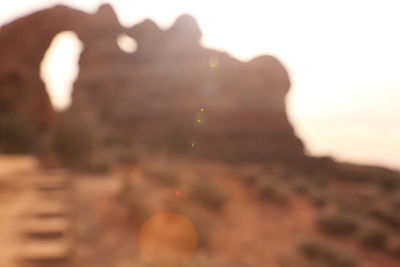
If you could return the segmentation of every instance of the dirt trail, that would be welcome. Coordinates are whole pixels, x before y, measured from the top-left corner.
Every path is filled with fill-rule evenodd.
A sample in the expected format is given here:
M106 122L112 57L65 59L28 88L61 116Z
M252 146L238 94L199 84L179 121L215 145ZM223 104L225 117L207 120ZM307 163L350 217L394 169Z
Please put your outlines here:
M14 176L20 173L25 173L34 170L38 167L38 163L36 159L32 157L26 156L4 156L0 155L0 179L4 179L11 178L11 176Z

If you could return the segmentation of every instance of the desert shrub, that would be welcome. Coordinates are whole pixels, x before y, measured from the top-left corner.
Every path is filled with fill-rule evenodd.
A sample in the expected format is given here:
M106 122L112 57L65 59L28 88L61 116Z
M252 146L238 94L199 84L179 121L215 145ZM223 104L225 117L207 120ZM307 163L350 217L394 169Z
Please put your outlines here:
M400 175L393 171L384 168L376 167L363 167L362 169L358 169L353 171L353 175L358 178L355 180L358 182L366 182L375 184L380 187L387 192L391 192L397 190L400 186Z
M132 146L129 146L125 147L119 147L119 148L117 152L117 161L120 163L129 165L136 164L139 162L139 158L138 153L135 148L132 147Z
M284 190L282 185L271 183L266 182L258 184L256 189L262 198L266 200L280 204L287 204L289 201L289 197L288 193Z
M88 112L76 110L70 110L58 115L58 119L48 138L48 146L45 153L53 153L62 164L68 167L81 169L99 172L108 171L113 164L113 157L104 146L102 142L104 132L94 115Z
M392 205L395 210L400 211L400 194L398 194L395 196L394 197L392 201Z
M329 184L329 180L331 180L327 177L324 177L320 176L322 177L317 177L312 179L312 182L314 186L320 189L325 189L327 188Z
M0 113L0 152L3 153L13 154L24 153L28 153L33 151L35 147L35 136L32 128L29 123L24 120L20 118L15 114L7 113Z
M393 171L386 169L377 167L372 169L370 173L371 173L370 180L380 186L384 191L389 192L393 192L400 188L400 174L394 171Z
M191 221L197 230L198 238L197 243L198 241L198 247L204 250L205 250L209 249L212 235L213 226L209 219L203 216L199 216L198 214L189 214L188 217Z
M137 144L135 144L133 139L128 136L122 134L115 130L109 129L111 128L102 127L103 134L103 145L108 151L112 152L113 157L115 157L115 161L121 164L126 165L133 165L138 163L140 159L139 154L139 150Z
M371 209L376 202L373 196L373 201L369 200L363 196L360 196L355 193L351 195L347 194L337 194L337 193L331 195L332 199L334 200L337 205L338 210L343 213L350 214L355 214L364 216L364 215L369 213Z
M195 227L197 231L197 237L198 247L202 249L209 249L210 240L212 235L213 226L211 221L208 216L201 216L196 210L191 208L187 203L176 199L172 199L165 202L166 206L164 208L169 212L181 214L185 216L192 222Z
M91 156L87 163L87 164L84 168L89 171L97 173L106 173L110 172L114 165L114 160L111 154L110 156L107 152L100 150L99 150Z
M90 122L85 121L85 117L80 117L78 113L70 112L65 113L60 115L58 122L55 126L53 134L51 138L51 148L56 154L62 162L70 166L80 166L88 163L90 158L93 154L95 149L96 135L96 130Z
M213 264L212 266L210 260L200 259L194 259L192 260L188 263L185 264L181 267L203 267L214 266Z
M298 248L301 253L306 257L313 262L317 262L319 266L342 267L354 267L358 266L357 260L351 255L343 251L336 247L330 246L320 241L306 240L299 243Z
M397 175L386 175L380 178L382 179L379 180L379 184L384 191L391 192L397 190L400 186L400 175L396 176Z
M118 197L118 201L122 204L125 209L128 220L134 227L138 229L142 225L146 219L150 217L152 213L152 208L148 204L146 200L142 190L132 183L132 181L129 176L121 176L122 185Z
M174 187L178 185L179 183L179 177L177 173L172 170L167 168L168 167L149 167L144 170L145 177L151 181L164 186L169 187Z
M128 219L131 224L135 227L140 227L145 221L147 219L152 215L152 211L151 207L149 207L144 198L140 194L136 193L132 193L125 203Z
M259 181L263 180L268 179L268 175L266 173L264 169L258 166L246 166L239 170L238 179L239 177L240 182L247 186L252 187L256 186ZM235 169L234 174L238 173Z
M393 191L397 190L400 186L400 175L396 172L384 168L376 167L364 166L346 165L342 164L339 169L336 178L360 183L370 183L375 184L380 187L386 191Z
M243 176L242 180L244 184L251 187L255 185L256 185L257 181L258 181L258 177L256 175L252 174L248 174L248 175Z
M204 255L200 255L200 257L198 256L193 259L189 262L181 266L182 267L211 267L209 266L216 267L255 267L255 265L252 265L240 263L226 263L222 264L220 263L216 263L213 259L209 257L205 257Z
M190 195L192 199L201 203L207 207L214 210L219 211L224 207L228 200L228 196L209 179L199 178L194 183L191 188Z
M367 228L362 231L362 232L359 239L360 243L363 247L378 249L385 249L385 245L387 240L387 234L383 231L379 229L375 228Z
M340 213L324 214L320 216L317 220L317 226L319 230L335 235L345 235L352 234L358 230L359 226L357 221L352 217L348 215Z
M297 193L302 195L306 195L309 194L310 190L310 188L309 184L304 181L295 181L293 185L293 190Z
M312 205L318 208L322 208L326 206L327 205L329 201L329 197L326 194L315 192L310 195Z
M376 207L374 207L369 211L369 215L374 218L374 219L387 226L389 226L397 230L400 230L400 215L388 209Z
M388 250L391 255L395 257L400 259L400 240L399 240L392 242L393 243L389 246Z

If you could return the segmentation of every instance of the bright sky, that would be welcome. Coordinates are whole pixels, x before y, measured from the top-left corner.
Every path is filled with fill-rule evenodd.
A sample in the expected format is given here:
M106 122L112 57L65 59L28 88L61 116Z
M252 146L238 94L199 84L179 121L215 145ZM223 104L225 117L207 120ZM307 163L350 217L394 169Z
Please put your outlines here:
M248 0L244 1L220 0L184 0L154 1L110 0L117 12L121 23L127 27L145 18L150 17L163 27L168 27L179 14L190 13L196 17L203 32L203 45L210 47L225 50L241 60L247 60L259 54L271 54L279 58L287 68L292 80L292 90L287 99L289 116L299 136L306 142L308 151L316 155L330 154L338 159L356 162L380 164L400 169L400 35L398 34L400 2L396 0L338 0L334 1L314 0L278 0L272 1ZM73 38L73 34L67 33L57 38L58 47L52 47L54 61L43 67L42 72L44 79L51 80L47 76L53 76L53 83L47 82L54 105L65 105L69 94L66 86L56 88L57 81L64 81L76 77L76 64L71 60L79 55L79 44ZM17 17L56 3L65 3L73 7L94 12L101 1L95 0L14 0L3 3L0 12L0 25ZM58 70L69 65L59 63L60 61L75 67L69 70ZM58 69L52 75L48 69Z

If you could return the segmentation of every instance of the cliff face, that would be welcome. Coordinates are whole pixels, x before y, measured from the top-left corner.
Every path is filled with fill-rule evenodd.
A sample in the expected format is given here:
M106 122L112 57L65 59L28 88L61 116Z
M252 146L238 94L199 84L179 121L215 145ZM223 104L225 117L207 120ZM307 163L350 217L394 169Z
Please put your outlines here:
M20 19L2 28L0 32L0 47L3 60L0 67L1 86L0 100L9 103L15 111L20 113L37 125L47 125L51 120L53 111L39 74L39 66L45 52L54 36L65 29L75 31L85 46L80 59L80 73L74 87L72 106L87 105L95 109L104 123L138 143L157 148L193 150L202 155L228 158L272 160L288 160L303 158L303 144L295 135L285 112L285 96L289 89L290 83L286 70L276 59L270 56L262 56L245 63L237 60L222 52L202 47L200 43L201 33L195 20L188 15L180 16L168 30L161 30L152 20L146 20L128 29L122 29L111 6L102 6L94 15L88 14L65 7L58 6ZM123 52L117 45L116 39L119 33L126 33L137 41L137 51L131 54Z
M45 90L44 84L40 78L40 63L54 36L61 31L68 30L72 28L67 21L74 21L74 17L79 17L83 15L79 12L62 7L57 7L50 10L43 11L27 16L2 27L0 30L0 55L1 59L0 66L0 100L3 107L11 112L14 112L31 123L36 128L44 128L51 120L53 116L53 112L49 98ZM60 18L59 22L54 23L54 20ZM70 16L72 16L68 19L63 19Z

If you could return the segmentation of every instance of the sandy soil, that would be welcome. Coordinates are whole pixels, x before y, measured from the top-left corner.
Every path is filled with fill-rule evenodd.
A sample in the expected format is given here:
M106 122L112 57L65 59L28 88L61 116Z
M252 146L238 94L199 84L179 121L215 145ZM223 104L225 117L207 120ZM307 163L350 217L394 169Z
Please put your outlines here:
M207 162L194 162L186 159L152 160L149 165L165 166L179 173L180 181L178 185L170 187L146 179L146 164L116 170L111 174L99 175L69 172L62 170L53 171L41 169L37 161L31 157L10 157L0 156L0 243L2 247L0 254L0 266L15 267L21 266L18 260L21 246L21 218L36 207L35 192L38 179L46 181L60 177L67 177L70 185L68 192L69 197L63 200L71 209L71 222L73 230L73 264L67 265L76 267L85 266L110 267L144 266L139 253L137 241L141 226L135 225L135 219L127 217L127 207L120 201L126 179L136 188L138 194L142 196L141 203L149 207L149 215L168 210L170 203L174 203L190 214L196 214L212 224L209 233L209 243L207 248L199 248L193 259L207 259L208 266L257 266L280 267L284 259L292 256L299 240L312 237L334 244L357 255L361 266L370 267L400 267L400 261L383 253L364 249L348 238L335 238L319 233L315 226L315 220L318 210L302 195L292 193L287 204L269 202L261 199L252 187L247 186L241 181L232 177L233 169L227 165ZM217 186L229 195L229 200L223 210L218 212L208 210L188 197L191 183L200 176L211 175L213 176ZM348 194L357 187L348 186L343 194ZM367 194L375 194L375 191L365 188ZM344 185L333 187L337 190ZM47 203L54 201L47 198Z

